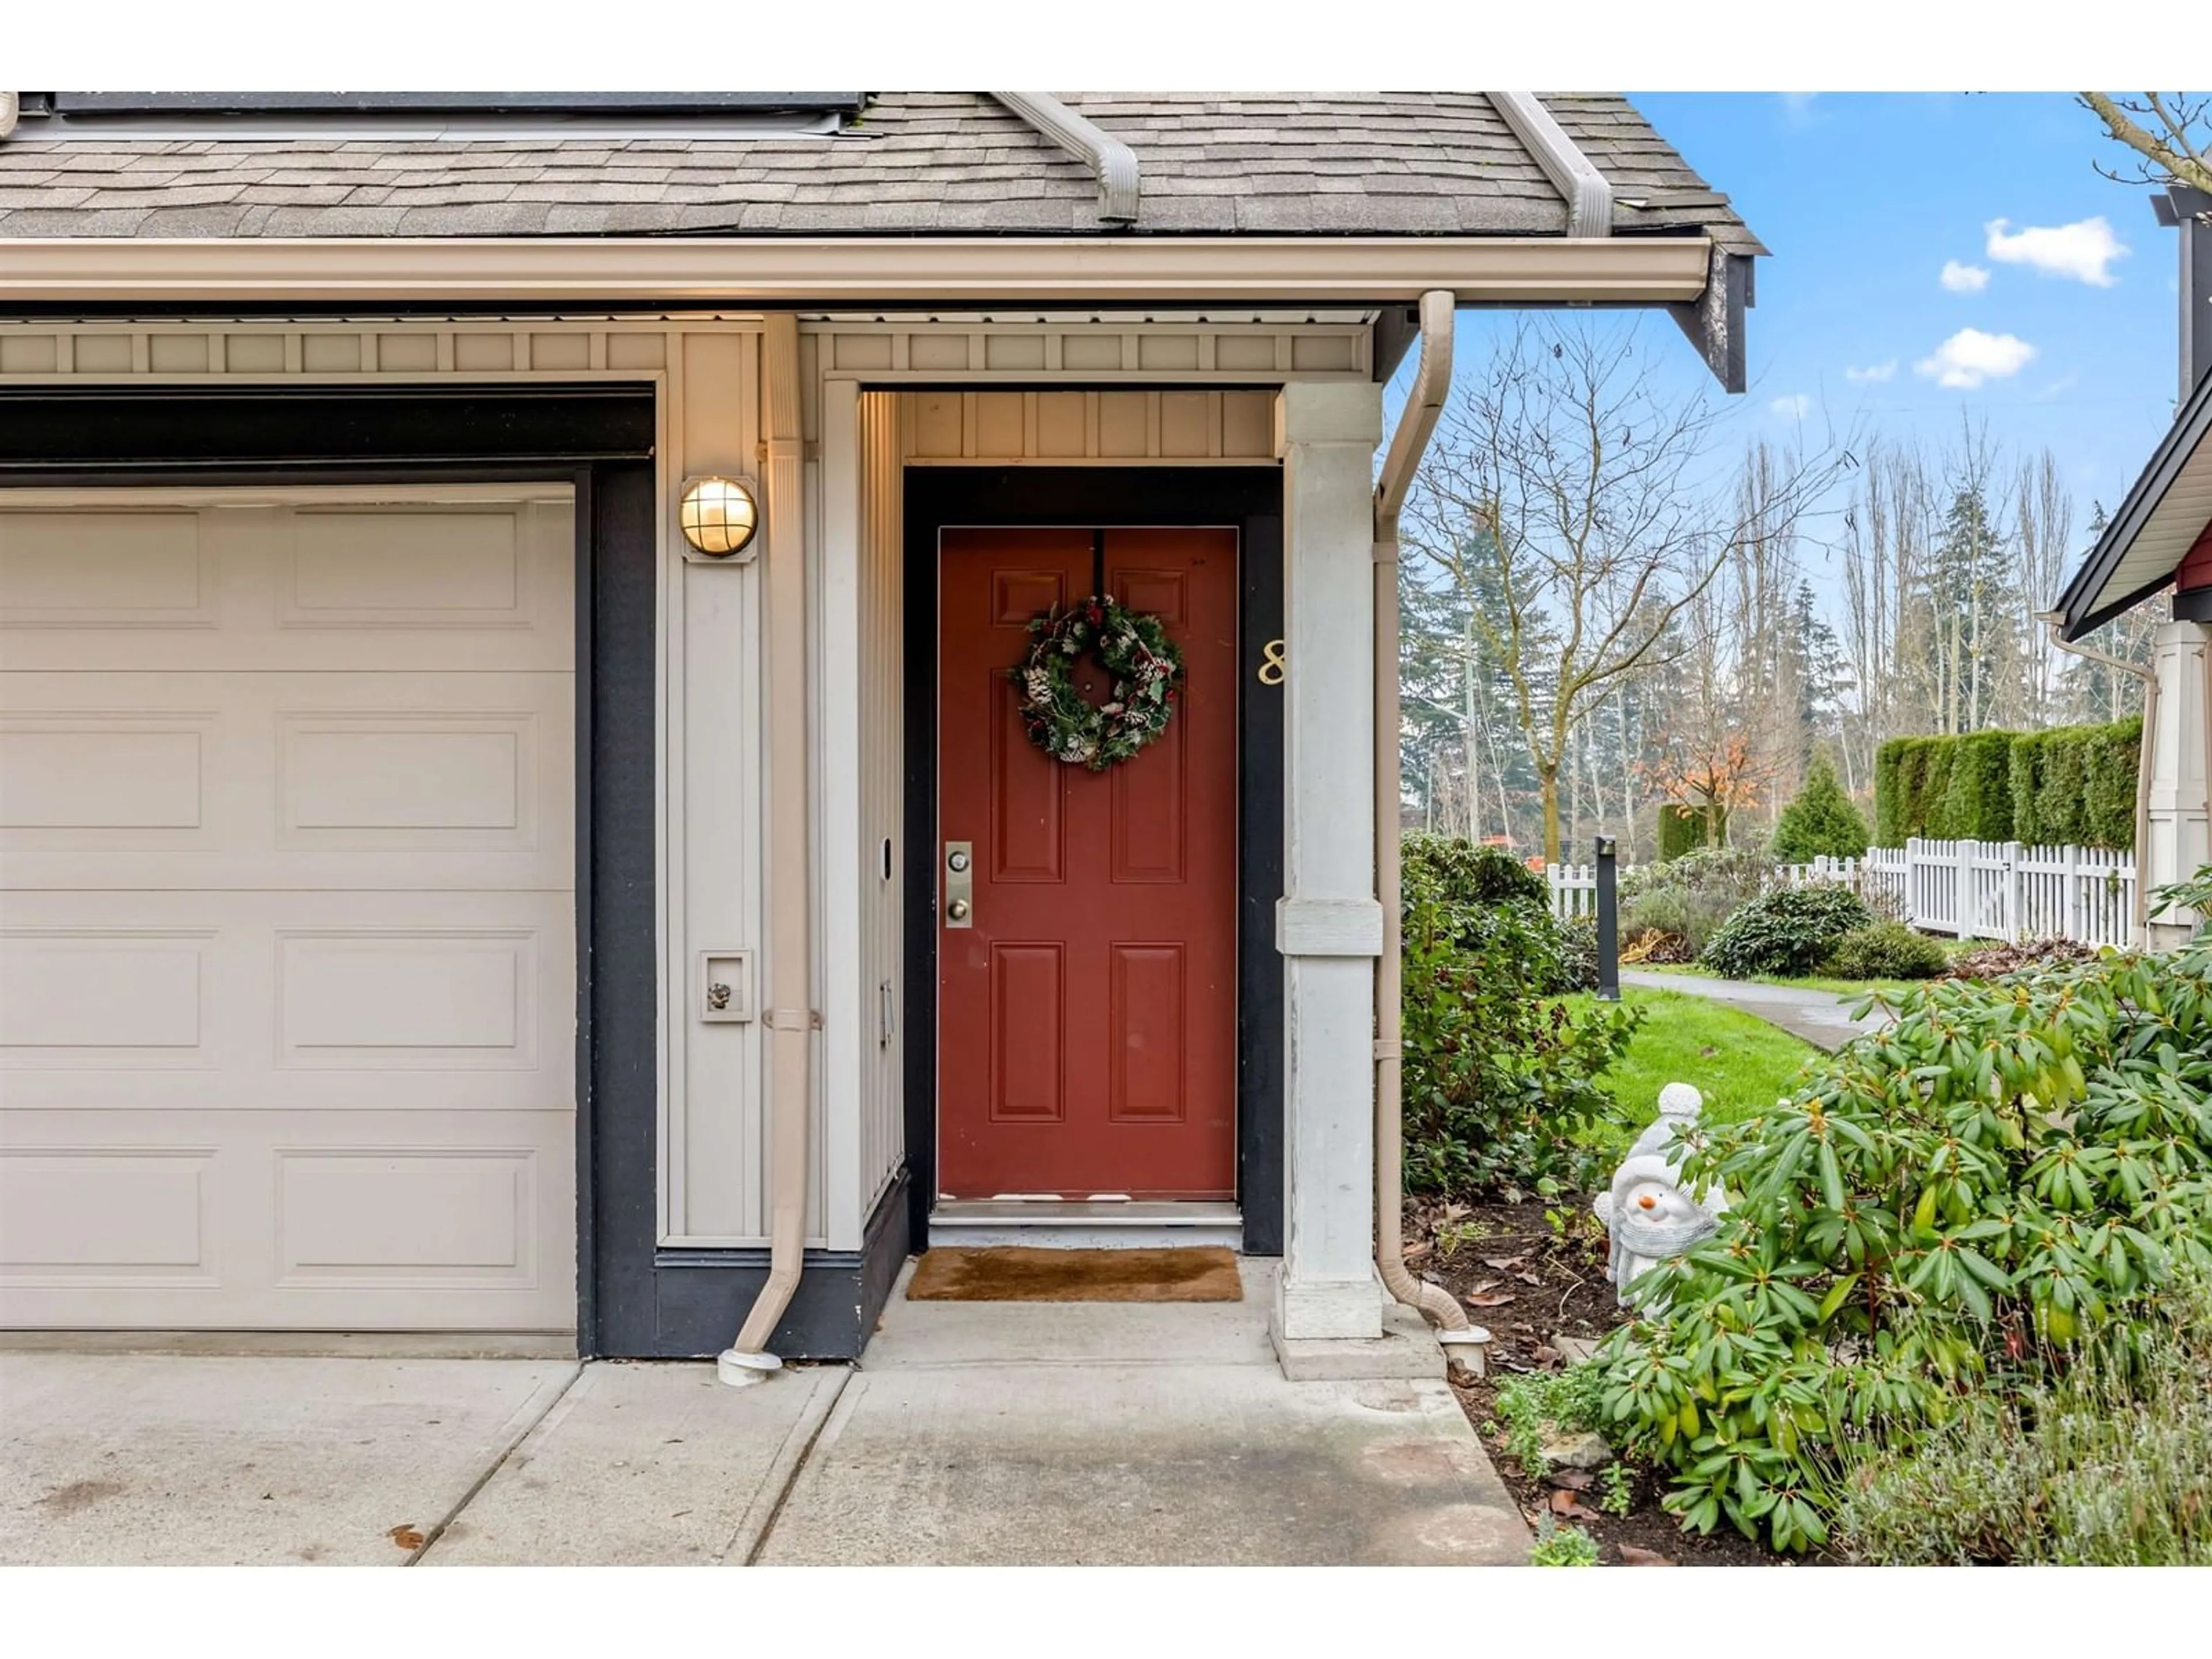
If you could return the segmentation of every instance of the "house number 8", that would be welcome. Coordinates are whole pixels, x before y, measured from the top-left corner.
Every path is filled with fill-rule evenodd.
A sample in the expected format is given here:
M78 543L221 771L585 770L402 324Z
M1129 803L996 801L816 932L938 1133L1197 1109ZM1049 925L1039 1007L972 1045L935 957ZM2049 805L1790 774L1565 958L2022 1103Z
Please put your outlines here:
M1286 671L1284 641L1279 638L1267 642L1262 648L1262 662L1256 672L1256 678L1264 685L1275 686L1284 683Z

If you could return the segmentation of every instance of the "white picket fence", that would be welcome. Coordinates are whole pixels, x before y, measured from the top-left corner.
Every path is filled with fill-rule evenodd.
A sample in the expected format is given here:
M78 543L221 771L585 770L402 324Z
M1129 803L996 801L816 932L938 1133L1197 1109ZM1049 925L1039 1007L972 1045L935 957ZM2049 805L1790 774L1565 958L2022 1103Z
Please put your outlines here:
M1874 848L1862 860L1819 858L1808 864L1781 867L1778 878L1786 885L1826 881L1847 885L1870 899L1885 895L1905 920L1924 932L2002 940L2057 936L2091 945L2130 945L2136 874L2132 854L2108 850L1914 838L1901 848ZM1564 919L1595 913L1595 873L1593 865L1558 865L1547 871L1554 914Z

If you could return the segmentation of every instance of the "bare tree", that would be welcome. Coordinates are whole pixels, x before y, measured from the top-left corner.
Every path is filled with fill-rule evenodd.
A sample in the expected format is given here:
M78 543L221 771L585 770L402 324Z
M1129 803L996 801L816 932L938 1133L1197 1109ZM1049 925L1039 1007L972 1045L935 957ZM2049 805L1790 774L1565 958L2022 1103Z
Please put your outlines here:
M2100 92L2080 93L2079 100L2101 119L2112 138L2136 153L2131 176L2100 165L2097 170L2118 182L2136 184L2179 184L2212 192L2212 98L2203 94L2149 92L2117 98Z
M2055 457L2045 448L2035 459L2021 461L2014 483L2012 539L2018 589L2033 615L2056 604L2072 558L2073 501L2062 480ZM2023 671L2015 706L2001 710L2000 718L2008 723L2038 727L2056 723L2058 693L2063 663L2041 629L2031 629L2026 636Z
M1560 772L1574 762L1571 740L1626 676L1678 650L1674 619L1702 596L1750 529L1741 505L1710 487L1709 460L1717 410L1702 396L1676 397L1664 392L1632 329L1528 319L1457 392L1421 477L1407 547L1443 580L1467 581L1468 561L1480 561L1488 603L1472 605L1486 648L1511 688L1514 717L1540 787L1546 858L1560 856ZM1761 533L1781 534L1810 510L1840 469L1835 453L1778 456L1759 508Z

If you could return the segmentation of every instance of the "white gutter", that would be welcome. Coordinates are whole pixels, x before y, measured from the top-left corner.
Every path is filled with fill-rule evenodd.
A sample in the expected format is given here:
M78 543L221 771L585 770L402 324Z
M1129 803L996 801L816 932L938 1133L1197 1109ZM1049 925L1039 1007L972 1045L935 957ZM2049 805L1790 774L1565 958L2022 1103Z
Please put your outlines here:
M1568 210L1567 236L1571 239L1610 237L1613 196L1611 186L1534 94L1491 92L1485 94L1534 157L1566 203Z
M765 319L763 367L766 462L765 627L768 744L769 991L766 1013L770 1063L769 1182L770 1261L769 1277L730 1349L718 1356L717 1376L734 1387L757 1383L781 1366L768 1346L800 1281L806 1228L812 1031L808 805L807 678L800 384L797 319L783 312Z
M269 302L480 300L825 307L840 303L1176 302L1413 304L1429 290L1449 290L1460 303L1689 303L1705 295L1712 244L1705 237L1611 239L1437 237L711 238L0 239L0 301Z
M1419 303L1419 353L1413 384L1384 458L1373 504L1374 655L1374 807L1377 897L1382 912L1383 936L1376 981L1375 1094L1376 1266L1394 1299L1419 1312L1437 1330L1438 1341L1465 1355L1477 1370L1488 1333L1473 1326L1455 1297L1415 1278L1403 1264L1402 1219L1401 743L1399 544L1401 512L1450 387L1455 301L1449 291L1424 294Z
M1089 167L1098 185L1098 217L1108 222L1133 224L1138 218L1140 187L1139 166L1133 150L1050 94L1043 93L994 92L990 95L1041 134Z
M2131 924L2137 948L2150 948L2149 897L2147 864L2149 838L2150 802L2154 766L2160 685L2154 671L2064 638L2065 612L2057 611L2038 613L2038 619L2045 623L2051 642L2062 651L2084 659L2124 672L2142 680L2145 688L2142 731L2140 743L2135 810L2135 842L2136 866Z

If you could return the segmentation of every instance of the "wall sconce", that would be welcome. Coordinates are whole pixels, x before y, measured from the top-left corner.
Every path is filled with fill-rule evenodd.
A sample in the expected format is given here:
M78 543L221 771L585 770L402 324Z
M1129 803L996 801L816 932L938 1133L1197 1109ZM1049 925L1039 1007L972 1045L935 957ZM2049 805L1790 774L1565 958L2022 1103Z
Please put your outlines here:
M698 553L718 561L744 553L754 541L759 525L759 509L750 487L744 481L714 475L688 480L680 496L679 525L686 542Z

